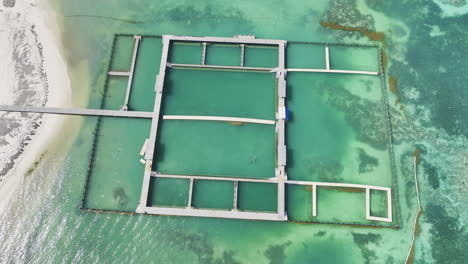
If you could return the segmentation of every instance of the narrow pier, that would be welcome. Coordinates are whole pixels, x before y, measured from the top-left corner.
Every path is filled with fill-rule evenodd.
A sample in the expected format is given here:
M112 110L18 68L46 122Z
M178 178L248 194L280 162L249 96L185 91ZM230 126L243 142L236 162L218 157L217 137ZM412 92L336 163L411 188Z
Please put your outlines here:
M131 72L124 72L114 71L110 71L109 70L108 75L114 76L118 76L129 77L131 74Z
M163 35L173 41L198 42L203 43L203 42L212 43L221 43L244 44L248 44L267 45L276 46L283 40L266 39L260 39L252 37L242 36L237 36L233 38L223 37L203 37L187 36L167 35Z
M206 64L206 58L207 44L208 43L204 42L202 44L202 57L201 64L204 65Z
M233 184L234 184L233 199L233 209L231 210L237 211L238 209L238 186L239 182L238 181L234 181Z
M204 69L202 68L210 69L231 70L253 71L271 72L277 69L274 68L256 67L247 67L235 66L215 65L211 65L193 64L189 64L171 63L167 63L167 67L174 68L195 68Z
M286 167L287 160L286 155L287 151L285 137L285 130L287 114L286 103L286 67L285 63L286 53L286 41L279 41L278 46L278 65L276 73L277 87L277 111L276 116L277 120L276 124L277 152L277 157L275 173L278 182L277 185L277 212L278 216L283 218L286 222L287 218L285 204L285 181L287 180Z
M316 207L317 201L317 187L316 185L312 185L312 216L315 217L317 216L317 205Z
M279 217L276 213L254 212L250 211L243 211L221 210L204 209L188 208L166 207L152 207L148 206L140 209L137 213L141 213L159 215L185 216L200 217L220 218L233 219L257 220L278 221L285 221L284 218Z
M287 71L290 72L308 72L327 73L335 73L350 74L354 74L373 75L379 75L379 72L365 71L345 70L325 69L312 69L292 68L288 68Z
M330 70L330 63L329 52L329 48L327 45L325 48L325 52L326 66L326 70Z
M45 107L23 106L4 105L0 105L0 111L15 112L37 113L52 114L74 115L93 116L121 117L136 118L152 118L153 114L152 112L132 111L105 110L101 109L89 109L67 108Z
M241 51L240 60L240 66L243 67L244 67L245 53L245 44L240 44Z
M190 179L189 192L188 197L187 208L192 208L192 203L193 191L194 179L192 178Z
M122 107L121 106L121 110L126 111L128 110L128 104L134 75L134 72L139 46L141 40L141 36L134 36L134 48L131 65L129 76L129 79L127 85L127 89L124 103Z
M252 123L259 124L274 125L276 121L272 120L257 119L247 118L227 117L217 116L196 116L174 115L164 115L163 118L165 120L187 120L208 121L214 121L231 122Z
M259 178L230 177L222 176L212 176L190 175L185 175L165 174L154 171L153 170L150 174L151 177L165 178L186 179L203 180L224 181L230 181L235 182L233 181L242 182L264 183L276 183L278 179L274 178L269 178L265 179Z

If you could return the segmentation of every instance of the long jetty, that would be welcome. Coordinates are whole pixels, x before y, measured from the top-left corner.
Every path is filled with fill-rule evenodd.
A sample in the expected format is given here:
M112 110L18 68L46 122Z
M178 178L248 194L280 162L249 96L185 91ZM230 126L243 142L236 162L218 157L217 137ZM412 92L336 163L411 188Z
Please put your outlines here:
M98 116L117 117L140 118L152 118L153 112L131 111L108 110L98 109L90 109L68 108L46 107L25 106L5 105L0 105L0 111L13 112L39 113L48 114L78 115L89 116Z

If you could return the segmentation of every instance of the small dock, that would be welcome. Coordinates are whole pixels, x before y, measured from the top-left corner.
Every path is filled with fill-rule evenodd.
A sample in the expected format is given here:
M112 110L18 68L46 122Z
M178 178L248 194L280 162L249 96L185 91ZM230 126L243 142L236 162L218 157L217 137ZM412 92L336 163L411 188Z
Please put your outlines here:
M94 116L118 117L137 118L152 118L153 114L152 112L130 111L109 110L95 109L64 108L48 107L21 106L5 105L0 105L0 111L13 112L39 113L46 114L54 114L71 115Z

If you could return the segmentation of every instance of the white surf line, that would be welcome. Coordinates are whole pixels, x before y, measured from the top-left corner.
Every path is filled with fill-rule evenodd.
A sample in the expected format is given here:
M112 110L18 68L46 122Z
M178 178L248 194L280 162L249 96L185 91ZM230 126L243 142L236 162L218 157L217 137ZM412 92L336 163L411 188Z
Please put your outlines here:
M177 115L164 115L162 120L187 120L208 121L215 121L232 122L253 123L259 124L274 125L276 121L272 120L259 119L245 118L230 117L216 116L197 116Z
M416 230L417 222L420 215L422 209L421 207L419 195L419 186L417 178L417 158L418 157L414 156L414 175L415 181L416 195L417 200L418 208L415 218L414 222L412 240L411 245L408 252L406 259L405 264L408 263L409 258L413 249L415 240L416 238L416 233L415 235Z
M287 71L290 72L315 72L330 73L334 73L353 74L374 75L379 75L379 73L378 72L364 71L345 70L327 69L312 69L292 68L288 68Z

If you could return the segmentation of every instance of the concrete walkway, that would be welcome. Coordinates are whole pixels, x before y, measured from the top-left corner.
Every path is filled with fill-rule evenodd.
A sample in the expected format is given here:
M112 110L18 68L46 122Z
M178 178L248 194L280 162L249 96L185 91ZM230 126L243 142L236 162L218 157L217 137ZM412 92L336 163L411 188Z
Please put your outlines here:
M50 114L80 115L89 116L100 116L117 117L140 118L152 118L153 112L129 111L108 110L96 109L89 109L67 108L44 107L24 106L0 105L0 111L15 112L39 113Z
M325 73L333 73L352 74L372 75L379 75L379 73L377 72L365 71L345 70L325 69L310 69L292 68L288 68L287 71L290 72L306 72Z
M164 115L163 118L165 120L189 120L210 121L235 122L248 123L264 124L269 125L274 125L276 121L272 120L257 119L247 118L227 117L217 116L198 116L176 115Z
M255 67L234 66L215 65L191 64L168 63L167 63L167 66L171 68L196 68L200 69L204 68L209 69L232 70L257 71L267 72L271 72L276 69L275 68Z

